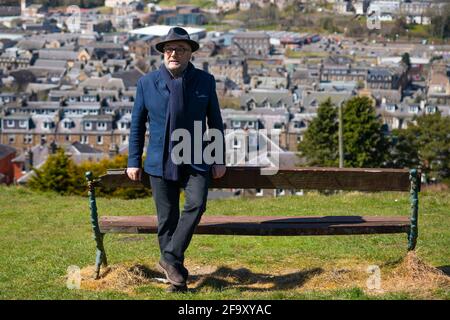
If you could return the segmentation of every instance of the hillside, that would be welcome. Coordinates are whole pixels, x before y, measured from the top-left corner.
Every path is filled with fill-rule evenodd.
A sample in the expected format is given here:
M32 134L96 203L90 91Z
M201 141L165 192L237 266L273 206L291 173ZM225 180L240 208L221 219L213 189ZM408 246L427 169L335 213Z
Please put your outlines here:
M88 279L95 257L95 246L92 236L87 197L63 197L50 193L36 193L23 188L0 187L0 283L0 299L165 299L169 298L196 299L410 299L425 298L450 299L450 281L448 275L450 271L450 192L423 192L420 198L419 240L416 253L406 255L406 235L333 236L329 237L243 237L195 235L188 251L186 263L193 276L189 286L192 290L187 295L174 296L164 292L165 285L153 280L161 275L154 268L159 256L155 235L106 235L105 244L110 266L109 272L99 282ZM250 200L234 199L209 201L206 214L259 215L346 215L409 215L408 193L375 193L369 194L352 192L329 196L311 193L301 197L282 197L275 199L260 199ZM154 212L153 199L125 200L99 198L98 203L99 215L128 215ZM80 290L69 290L66 286L67 267L74 265L80 267L84 276ZM372 264L381 268L381 292L371 292L365 285L370 274L366 270Z

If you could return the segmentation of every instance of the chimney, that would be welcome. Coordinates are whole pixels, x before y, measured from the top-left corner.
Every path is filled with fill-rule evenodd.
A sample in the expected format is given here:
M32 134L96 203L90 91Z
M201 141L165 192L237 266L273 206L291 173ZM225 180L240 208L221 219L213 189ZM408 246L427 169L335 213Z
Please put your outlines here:
M119 153L119 149L117 144L113 143L112 143L108 151L108 154L111 159L118 155Z
M48 149L49 147L49 154L55 154L57 150L57 143L56 145L55 141L52 141L49 146Z
M25 151L25 155L24 166L26 172L29 172L31 169L33 165L33 153L30 148L29 150Z

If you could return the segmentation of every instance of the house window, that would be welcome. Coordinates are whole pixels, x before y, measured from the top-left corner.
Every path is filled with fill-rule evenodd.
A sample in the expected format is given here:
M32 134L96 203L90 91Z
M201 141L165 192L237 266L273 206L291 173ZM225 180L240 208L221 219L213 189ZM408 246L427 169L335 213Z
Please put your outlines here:
M88 144L88 136L84 135L80 137L82 138L81 139L80 143L84 144Z
M30 134L28 134L24 136L23 139L24 144L32 144L33 138L34 137Z
M241 148L241 141L235 137L233 141L233 147L234 149L238 149Z
M101 122L97 123L97 129L100 130L105 131L107 128L107 126L105 122Z
M250 128L255 128L255 122L253 121L248 121L247 123L247 127Z
M102 145L103 143L103 136L97 136L97 144Z
M259 196L259 197L263 196L263 189L256 189L255 196Z
M20 120L19 123L19 127L22 128L26 128L27 126L27 121L25 120Z
M237 129L235 128L240 128L241 126L241 122L239 121L232 121L232 128Z
M72 141L71 140L71 136L70 135L66 135L65 137L65 141L68 142Z
M409 108L409 112L412 113L418 113L419 109L419 107L417 106L410 106Z
M396 106L394 105L388 105L387 107L386 105L386 110L389 112L395 112L396 108Z
M128 141L128 135L122 135L122 143L127 143Z
M295 121L294 124L294 128L301 128L305 126L303 122L301 121Z
M431 106L427 107L427 113L435 113L436 111L436 107L429 107Z
M64 127L65 129L69 129L72 128L72 122L68 121L64 122Z
M12 120L7 120L7 127L14 127L14 121Z
M11 144L15 143L15 135L10 135L9 134L8 139L9 144Z
M280 123L276 122L273 127L275 129L282 129L282 126L284 126Z
M85 125L85 130L91 130L92 128L92 123L90 122L86 122Z

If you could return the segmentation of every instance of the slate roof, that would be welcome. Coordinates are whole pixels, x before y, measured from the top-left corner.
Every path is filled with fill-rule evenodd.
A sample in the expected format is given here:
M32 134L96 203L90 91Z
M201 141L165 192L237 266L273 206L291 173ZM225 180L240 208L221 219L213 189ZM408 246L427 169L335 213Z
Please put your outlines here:
M122 71L112 74L113 78L123 79L122 80L124 84L125 88L135 87L139 78L143 76L146 73L144 73L138 69L133 69L131 70L126 71Z
M40 58L36 60L33 66L37 67L48 68L66 68L67 64L67 61L65 60L44 59L43 59Z
M44 49L40 49L38 53L40 59L61 60L66 60L64 61L71 60L77 60L78 56L78 53L74 51L68 50L64 50Z
M16 152L16 149L10 146L2 144L0 144L0 159L4 158L9 155Z
M87 144L83 144L77 141L73 143L72 142L72 147L77 151L80 153L90 154L95 153L103 153L103 151L98 149L94 148Z

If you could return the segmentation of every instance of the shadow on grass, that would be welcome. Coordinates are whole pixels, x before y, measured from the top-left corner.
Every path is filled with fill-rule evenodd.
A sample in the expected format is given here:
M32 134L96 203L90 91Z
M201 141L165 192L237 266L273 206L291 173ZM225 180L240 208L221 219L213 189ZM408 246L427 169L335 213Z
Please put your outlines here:
M315 276L322 274L324 270L320 268L314 268L287 274L279 275L273 275L266 273L254 273L248 269L244 268L234 269L226 267L220 267L212 271L189 275L188 283L189 292L197 292L207 288L215 290L220 290L232 288L244 291L256 291L283 290L297 288L302 286L310 279ZM154 270L142 264L137 264L128 269L128 272L138 277L145 282L160 281L166 277L162 272Z
M450 276L450 266L448 265L444 266L440 266L436 268L438 269L448 276Z
M324 270L320 268L315 268L282 275L274 275L263 273L254 273L245 268L233 269L226 267L221 267L210 274L192 276L192 281L197 284L189 291L194 292L199 291L204 288L209 288L219 290L230 288L236 288L240 290L251 291L283 290L297 288L302 286L311 278L324 272Z

